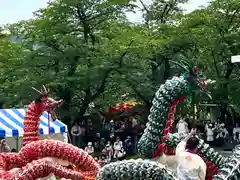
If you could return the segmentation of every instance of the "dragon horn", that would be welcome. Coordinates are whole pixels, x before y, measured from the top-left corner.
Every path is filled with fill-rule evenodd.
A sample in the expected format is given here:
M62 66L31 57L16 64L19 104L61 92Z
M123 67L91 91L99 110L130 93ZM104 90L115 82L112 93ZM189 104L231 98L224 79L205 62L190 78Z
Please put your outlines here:
M186 66L190 69L192 68L186 61L180 60L181 63Z
M174 61L170 60L168 61L176 65L177 65L187 71L189 71L189 69L185 66L184 65Z
M32 88L32 89L41 94L42 94L42 92L33 87Z
M42 88L43 86L44 94L48 94L48 92L45 86L43 84Z

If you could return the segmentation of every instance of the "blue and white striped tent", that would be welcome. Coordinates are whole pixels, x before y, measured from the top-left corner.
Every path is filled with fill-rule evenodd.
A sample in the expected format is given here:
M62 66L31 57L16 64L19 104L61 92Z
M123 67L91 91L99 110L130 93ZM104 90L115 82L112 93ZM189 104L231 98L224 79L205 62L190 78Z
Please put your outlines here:
M25 114L27 109L0 109L0 137L22 137L23 135L24 120ZM50 134L59 133L63 133L67 132L67 126L60 121L57 120L53 122L50 116ZM49 134L48 123L48 113L44 112L40 118L40 135L47 135Z

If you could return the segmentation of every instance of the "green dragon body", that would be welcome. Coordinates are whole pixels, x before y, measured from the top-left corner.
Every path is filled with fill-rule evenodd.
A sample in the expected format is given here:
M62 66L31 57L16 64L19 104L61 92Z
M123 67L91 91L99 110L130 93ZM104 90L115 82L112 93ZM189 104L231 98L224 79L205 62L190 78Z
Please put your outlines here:
M165 84L161 85L155 96L146 127L142 136L139 141L138 146L139 153L146 160L140 159L136 160L120 161L112 163L103 167L98 174L97 180L125 180L129 179L136 180L175 180L177 178L163 166L161 167L157 163L150 160L158 149L158 145L163 143L169 147L175 148L179 142L183 139L185 135L176 133L172 134L170 133L172 124L174 119L174 109L177 103L185 99L180 97L186 96L198 87L204 84L199 75L198 74L198 70L190 70L190 72L180 77L174 77L170 80L167 80ZM236 148L232 158L227 158L221 155L212 148L202 140L201 139L198 148L199 155L203 156L205 161L209 162L217 168L214 169L219 171L214 177L213 175L213 180L225 180L240 179L240 161L238 160L240 156L240 147Z

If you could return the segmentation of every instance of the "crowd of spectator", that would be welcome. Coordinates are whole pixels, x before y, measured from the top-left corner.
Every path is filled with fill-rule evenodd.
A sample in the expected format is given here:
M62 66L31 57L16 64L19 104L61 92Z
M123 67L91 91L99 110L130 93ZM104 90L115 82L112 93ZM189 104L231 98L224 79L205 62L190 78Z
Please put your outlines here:
M136 145L138 140L141 136L145 127L143 124L140 124L137 118L131 117L131 119L124 119L120 121L115 121L111 120L108 122L104 121L99 129L95 127L90 119L85 122L75 124L71 130L71 143L83 149L91 155L98 161L103 165L112 161L121 160L125 158L137 154ZM204 139L209 144L213 146L221 146L224 144L228 143L232 144L232 147L240 143L240 128L237 124L232 133L229 133L224 123L212 122L208 121L205 125L204 131L198 131L197 134L200 138ZM188 119L181 118L176 125L176 132L181 133L188 133L190 129ZM4 138L0 142L0 152L16 152L16 149L11 149Z
M219 124L221 123L215 122L214 124L210 122L208 122L205 126L206 139L207 143L211 145L220 146L224 144L224 142L228 141L229 139L229 133L225 126L225 124L223 123Z
M72 127L71 131L72 139L72 143L77 146L84 149L98 161L103 165L110 162L123 159L136 153L136 146L137 140L141 135L145 127L144 125L139 124L137 119L133 117L129 118L126 118L119 121L115 121L111 120L108 122L105 121L105 119L101 125L101 128L96 128L90 119L87 120L85 125L83 121L81 124L76 124Z
M93 130L91 119L87 121L87 126L76 124L72 129L73 144L83 148L97 160L102 164L117 160L123 159L136 153L136 147L137 141L140 137L144 130L145 126L138 123L138 121L133 117L130 122L125 120L121 121L114 121L112 120L102 125L102 131L97 131ZM197 136L205 140L209 144L213 146L221 146L227 143L233 144L235 145L240 143L240 129L233 132L233 136L230 136L228 131L224 123L221 123L208 121L205 125L204 131L198 130ZM180 118L176 125L176 129L175 132L182 133L188 133L190 128L189 125L189 120L186 118ZM84 146L79 144L79 142L83 142Z
M238 124L232 129L229 129L224 123L220 123L217 121L213 122L209 121L206 121L205 126L203 130L198 130L197 135L200 138L205 140L206 142L207 143L214 147L220 147L227 150L228 149L229 150L235 147L235 145L239 144L240 142L240 128ZM189 124L187 118L185 119L181 118L176 125L176 132L187 132L188 134L190 127L189 129Z

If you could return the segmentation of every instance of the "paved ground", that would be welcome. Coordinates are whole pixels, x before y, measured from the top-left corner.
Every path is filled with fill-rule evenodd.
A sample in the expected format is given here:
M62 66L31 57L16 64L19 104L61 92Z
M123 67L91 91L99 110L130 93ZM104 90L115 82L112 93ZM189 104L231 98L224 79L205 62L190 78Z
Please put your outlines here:
M215 148L213 147L216 151L223 155L228 157L232 155L232 151L228 150L230 151L225 151L221 148Z
M230 157L232 155L232 151L219 151L219 153L225 156Z
M232 150L234 147L234 146L231 142L229 143L225 143L223 146L219 147L212 147L221 154L228 157L232 155Z

